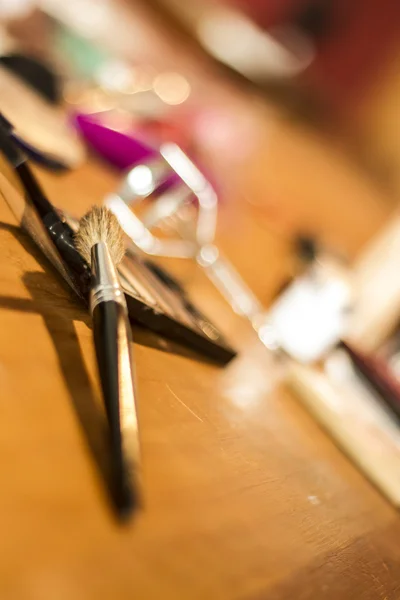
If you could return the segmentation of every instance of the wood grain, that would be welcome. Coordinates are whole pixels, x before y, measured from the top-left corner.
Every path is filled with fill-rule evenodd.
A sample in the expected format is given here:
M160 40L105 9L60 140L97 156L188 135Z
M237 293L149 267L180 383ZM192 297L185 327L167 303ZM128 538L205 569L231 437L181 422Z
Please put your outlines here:
M139 397L145 507L132 523L122 527L115 522L107 498L100 463L104 419L99 398L90 326L86 313L15 224L5 204L0 202L0 489L0 597L9 600L203 599L237 600L396 599L400 596L400 519L396 511L369 484L290 395L279 387L279 370L242 320L232 314L204 276L189 265L170 265L182 273L201 304L242 351L239 358L224 370L198 360L163 351L163 341L155 345L144 331L134 331ZM320 139L276 121L264 151L243 168L236 196L221 210L219 242L266 305L291 267L291 245L260 221L247 199L261 201L271 193L278 194L297 227L311 222L327 241L333 240L353 255L387 219L391 204ZM92 160L86 167L63 178L39 175L53 202L79 215L116 186L116 177Z

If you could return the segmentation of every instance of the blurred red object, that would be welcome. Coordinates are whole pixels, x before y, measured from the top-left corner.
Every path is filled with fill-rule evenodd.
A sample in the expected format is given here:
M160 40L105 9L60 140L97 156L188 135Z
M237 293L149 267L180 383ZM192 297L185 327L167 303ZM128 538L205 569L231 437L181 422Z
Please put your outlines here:
M267 30L281 25L294 24L300 27L313 39L317 52L315 60L305 73L303 79L320 93L323 98L336 108L343 108L353 105L375 78L384 64L396 50L400 28L400 0L234 0L230 3L235 5L252 17L260 26Z

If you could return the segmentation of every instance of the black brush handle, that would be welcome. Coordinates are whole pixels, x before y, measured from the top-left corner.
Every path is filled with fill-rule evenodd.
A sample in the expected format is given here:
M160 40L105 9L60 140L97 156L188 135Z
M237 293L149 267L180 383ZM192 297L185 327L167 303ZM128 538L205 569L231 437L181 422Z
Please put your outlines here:
M138 464L138 451L136 417L132 365L130 353L130 329L127 323L126 310L118 303L114 301L106 301L98 304L93 311L93 329L95 348L103 396L109 424L110 432L113 495L120 516L124 517L128 515L137 503L137 487L135 483L135 476Z

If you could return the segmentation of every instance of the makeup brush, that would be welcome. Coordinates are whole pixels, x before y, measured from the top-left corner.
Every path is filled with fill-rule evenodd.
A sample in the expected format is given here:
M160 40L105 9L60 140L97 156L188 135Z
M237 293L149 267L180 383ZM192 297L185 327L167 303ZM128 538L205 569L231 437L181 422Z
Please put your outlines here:
M119 282L116 267L124 256L123 232L115 216L105 207L93 207L81 220L75 239L76 246L83 257L91 266L92 280L89 303L93 321L94 342L103 396L109 423L111 440L113 492L120 516L125 517L131 512L138 500L138 482L139 452L138 431L135 401L134 376L130 352L131 332L124 294Z

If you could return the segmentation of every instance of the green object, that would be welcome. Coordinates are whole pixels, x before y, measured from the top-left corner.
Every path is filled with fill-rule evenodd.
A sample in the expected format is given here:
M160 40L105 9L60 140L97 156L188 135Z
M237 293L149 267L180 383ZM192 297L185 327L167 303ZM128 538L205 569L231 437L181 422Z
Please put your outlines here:
M87 40L61 25L56 28L54 41L56 52L60 54L63 58L67 60L75 75L86 78L92 78L95 73L109 60L109 55Z

